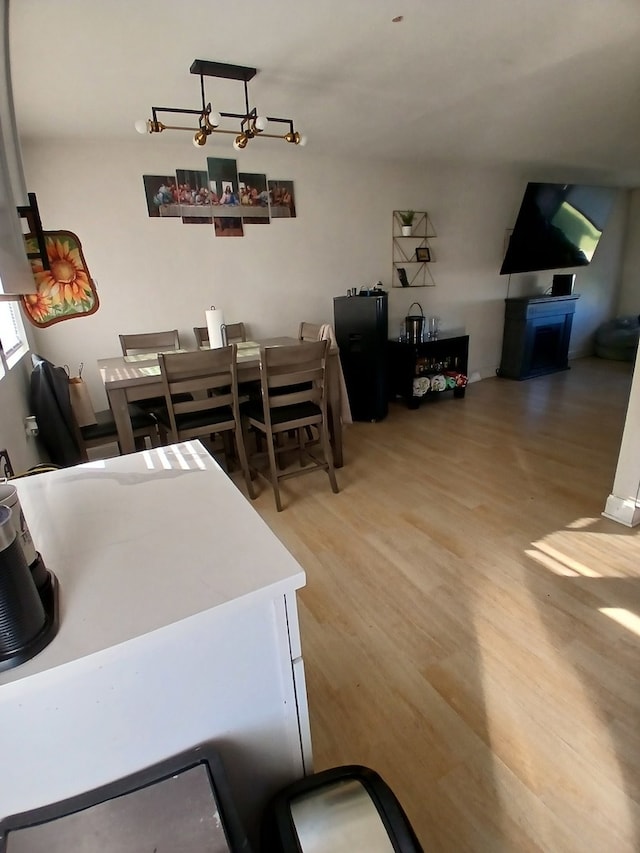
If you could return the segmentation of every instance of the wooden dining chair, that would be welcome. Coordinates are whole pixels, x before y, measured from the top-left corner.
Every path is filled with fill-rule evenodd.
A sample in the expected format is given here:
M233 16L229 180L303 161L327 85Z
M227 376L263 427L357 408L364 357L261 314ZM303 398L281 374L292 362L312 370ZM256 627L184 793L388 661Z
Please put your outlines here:
M74 415L72 427L82 461L89 461L88 449L118 442L117 430L111 409L96 412L96 423L85 426L78 426ZM137 451L146 449L146 440L148 437L151 447L157 447L159 443L157 425L154 416L138 408L135 404L130 404L130 416Z
M119 337L123 355L125 356L168 351L180 349L180 343L178 329L173 330L145 333L127 334L121 334Z
M225 326L228 344L244 342L247 340L247 333L245 325L243 322L233 324L229 324ZM260 393L260 383L256 380L250 380L245 382L239 382L238 386L240 402L252 396L258 396ZM207 327L193 327L194 334L197 342L198 348L209 347L209 336Z
M261 401L251 400L242 406L245 425L256 430L266 438L268 469L260 465L260 459L266 454L258 454L250 460L250 469L269 481L273 489L277 510L282 511L280 484L283 480L320 470L327 472L333 493L338 493L328 429L326 383L326 366L329 342L324 340L284 346L261 347L261 375L262 397ZM278 458L293 449L297 452L299 465L293 469L279 466ZM320 434L316 441L307 440L307 428L315 426ZM280 444L277 439L287 433L296 437L293 443Z
M298 335L298 339L302 341L316 341L320 339L321 325L305 322L301 322L299 328Z
M78 397L70 393L69 398L71 422L70 426L81 457L81 461L89 461L88 449L114 443L118 444L119 449L117 429L111 409L102 410L93 412L92 422L81 425L87 411L76 409L78 405ZM132 402L129 406L129 411L136 450L142 450L146 449L148 439L151 447L157 447L159 443L158 423L154 415L145 411ZM67 384L71 391L71 379Z
M210 444L214 435L223 436L227 470L232 452L227 439L235 438L236 450L249 495L253 498L253 491L244 444L239 408L236 361L237 357L236 344L227 347L183 353L159 353L158 357L165 394L165 408L157 412L158 418L165 429L170 440L175 442L195 438L206 438Z
M225 329L227 340L227 344L242 342L247 341L247 334L245 325L242 321L238 323L230 324L225 325ZM208 328L206 327L193 327L195 337L198 348L209 345L209 337Z
M146 333L123 334L119 335L123 356L130 356L146 354L156 354L162 351L180 350L180 343L178 329ZM135 413L135 407L157 417L157 412L163 409L165 402L164 397L152 397L140 401L133 406L129 403L129 408L132 419ZM162 424L158 421L161 440L164 444L165 437Z
M205 325L204 327L193 327L193 330L196 341L196 345L199 349L203 347L208 347L209 343L209 334L208 329Z

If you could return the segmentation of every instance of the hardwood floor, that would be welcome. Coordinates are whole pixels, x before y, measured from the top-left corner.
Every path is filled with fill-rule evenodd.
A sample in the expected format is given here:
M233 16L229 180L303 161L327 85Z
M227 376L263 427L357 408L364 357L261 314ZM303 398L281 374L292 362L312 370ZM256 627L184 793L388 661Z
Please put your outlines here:
M337 472L341 493L334 496L323 473L286 482L283 489L284 512L276 514L272 495L266 487L254 505L305 568L308 582L298 597L316 769L357 762L378 770L403 804L426 851L638 851L640 845L640 533L600 517L613 482L631 375L631 365L583 358L568 371L523 382L491 378L470 386L464 401L445 396L413 412L393 403L388 419L378 424L358 423L345 429L345 467Z

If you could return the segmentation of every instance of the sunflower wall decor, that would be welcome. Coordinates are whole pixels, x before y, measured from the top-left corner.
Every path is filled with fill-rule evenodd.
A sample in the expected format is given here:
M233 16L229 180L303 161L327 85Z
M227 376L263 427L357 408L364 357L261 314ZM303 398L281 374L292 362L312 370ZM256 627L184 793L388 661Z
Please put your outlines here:
M31 266L37 286L37 293L22 296L22 304L28 318L33 325L42 328L64 320L93 314L99 308L99 300L94 283L87 268L79 238L71 231L45 231L44 235L50 269L45 271L41 259L31 259ZM37 252L36 236L30 234L25 237L27 253Z

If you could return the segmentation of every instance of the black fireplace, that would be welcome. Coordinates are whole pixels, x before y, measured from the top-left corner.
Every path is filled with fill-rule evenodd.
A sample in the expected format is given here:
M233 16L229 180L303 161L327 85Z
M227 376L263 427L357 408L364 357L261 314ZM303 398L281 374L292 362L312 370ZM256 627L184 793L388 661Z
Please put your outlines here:
M545 374L568 369L568 356L573 316L578 295L562 296L519 297L505 300L505 321L501 363L498 372L499 376L522 380Z

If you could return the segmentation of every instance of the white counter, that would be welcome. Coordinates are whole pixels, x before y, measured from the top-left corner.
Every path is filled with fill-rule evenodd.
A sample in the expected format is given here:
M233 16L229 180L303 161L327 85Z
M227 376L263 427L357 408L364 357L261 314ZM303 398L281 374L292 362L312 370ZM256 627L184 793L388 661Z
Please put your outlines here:
M51 644L31 661L0 674L0 815L10 814L60 799L117 778L206 739L217 740L240 814L251 830L266 799L274 790L310 770L311 752L295 593L305 582L304 572L199 442L194 441L17 480L21 503L36 546L60 583L60 631Z

